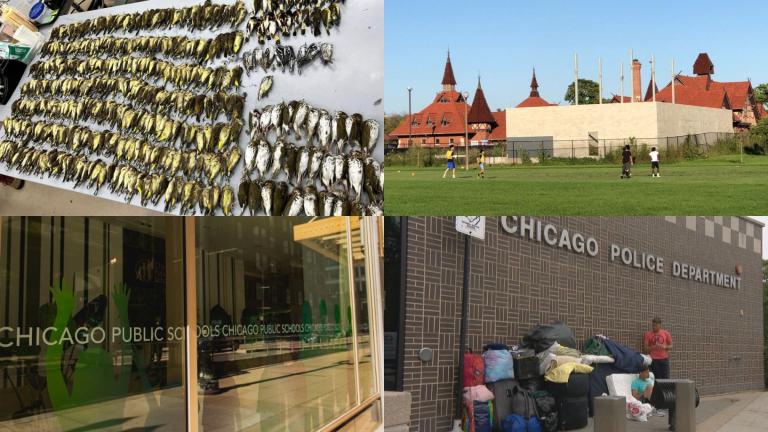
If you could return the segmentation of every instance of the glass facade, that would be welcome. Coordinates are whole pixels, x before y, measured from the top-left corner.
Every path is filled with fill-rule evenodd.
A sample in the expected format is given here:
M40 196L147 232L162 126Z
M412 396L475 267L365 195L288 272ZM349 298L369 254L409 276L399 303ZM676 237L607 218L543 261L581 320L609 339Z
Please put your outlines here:
M381 349L373 323L377 322L382 258L378 248L380 218L243 218L235 221L218 218L0 218L0 430L83 430L100 429L312 431L337 426L351 430L375 430L380 419L380 369L374 360Z

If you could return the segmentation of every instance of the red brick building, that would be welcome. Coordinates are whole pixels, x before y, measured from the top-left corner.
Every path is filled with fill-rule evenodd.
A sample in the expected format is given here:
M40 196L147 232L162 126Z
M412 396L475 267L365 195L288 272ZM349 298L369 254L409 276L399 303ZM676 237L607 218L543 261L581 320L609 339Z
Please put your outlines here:
M556 105L558 104L552 104L540 97L538 90L539 85L538 84L535 73L535 68L533 72L531 84L531 91L529 97L525 99L515 107L517 108L534 107L539 107Z
M461 92L456 91L456 82L449 53L448 55L442 81L442 90L437 93L431 104L410 116L406 115L404 120L389 134L397 139L398 148L408 148L409 133L412 138L412 143L426 148L437 147L446 147L452 144L463 147L465 141L465 130L471 146L488 145L506 141L505 116L504 111L492 112L487 104L479 78L472 105L468 104Z
M733 125L735 131L745 130L754 125L766 115L763 107L755 101L752 87L750 81L719 82L712 79L714 73L714 65L706 53L700 53L693 66L693 76L679 75L675 76L675 102L681 104L729 109L733 110ZM656 101L672 103L672 87L671 83L656 93ZM645 94L645 101L650 101L654 98L650 90Z

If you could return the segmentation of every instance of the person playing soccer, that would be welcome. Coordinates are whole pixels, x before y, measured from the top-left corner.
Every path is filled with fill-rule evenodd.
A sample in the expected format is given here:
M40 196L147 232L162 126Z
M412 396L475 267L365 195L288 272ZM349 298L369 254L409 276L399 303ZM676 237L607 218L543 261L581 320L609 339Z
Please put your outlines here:
M454 147L452 143L445 155L447 162L447 167L443 175L443 178L445 178L449 170L452 170L452 177L456 179L455 172L454 149Z
M657 147L652 147L651 151L649 154L651 161L651 173L652 177L660 177L659 166L659 153L656 148Z
M631 168L634 162L632 154L629 145L625 145L624 149L622 153L622 171L621 178L631 178Z
M485 150L482 149L481 148L478 159L480 172L477 174L478 178L483 178L484 180L485 172L485 158L484 151Z

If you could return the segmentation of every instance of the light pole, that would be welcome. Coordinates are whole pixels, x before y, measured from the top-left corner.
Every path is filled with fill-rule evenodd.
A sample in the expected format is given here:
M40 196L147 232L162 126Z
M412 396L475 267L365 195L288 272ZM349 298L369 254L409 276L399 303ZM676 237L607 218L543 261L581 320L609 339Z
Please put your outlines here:
M469 167L468 158L468 151L469 147L468 136L468 99L469 93L464 91L463 96L465 100L465 142L464 140L465 146L465 171L468 171Z
M412 87L407 87L408 93L408 98L409 114L408 119L409 125L409 129L408 148L410 148L412 144L412 123L411 100ZM420 145L417 154L418 159L417 160L417 167L421 166L420 165Z

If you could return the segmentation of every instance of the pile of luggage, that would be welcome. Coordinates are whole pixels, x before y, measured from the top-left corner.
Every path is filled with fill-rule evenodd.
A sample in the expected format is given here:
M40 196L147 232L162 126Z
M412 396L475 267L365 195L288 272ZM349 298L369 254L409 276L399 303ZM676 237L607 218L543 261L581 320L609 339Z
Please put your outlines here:
M585 345L586 350L589 346L590 353L585 355L576 349L576 341L572 332L566 325L558 322L548 325L539 325L525 335L520 345L511 347L503 344L487 344L481 354L469 352L464 354L463 428L465 432L550 432L579 429L587 426L590 409L590 375L596 363L611 363L615 361L600 339L591 338Z

